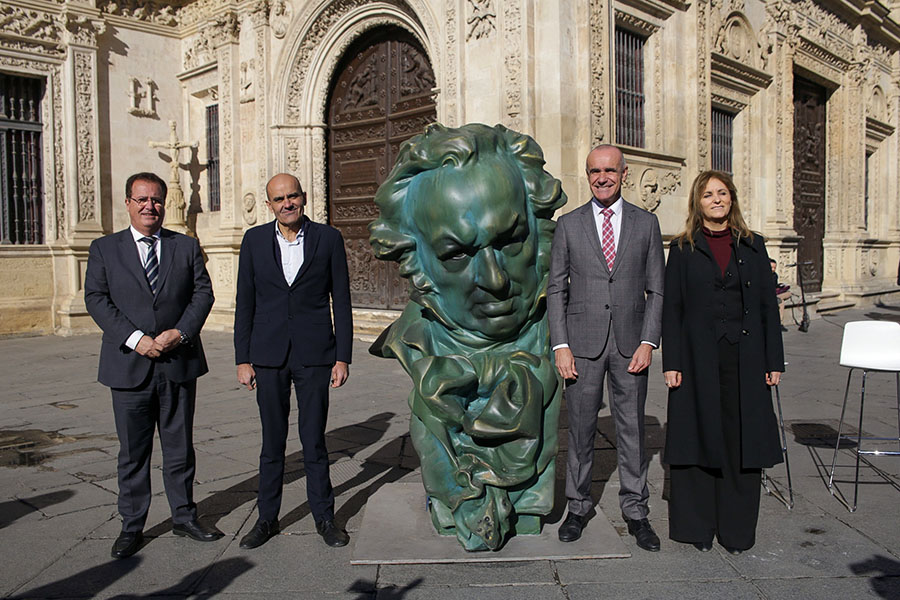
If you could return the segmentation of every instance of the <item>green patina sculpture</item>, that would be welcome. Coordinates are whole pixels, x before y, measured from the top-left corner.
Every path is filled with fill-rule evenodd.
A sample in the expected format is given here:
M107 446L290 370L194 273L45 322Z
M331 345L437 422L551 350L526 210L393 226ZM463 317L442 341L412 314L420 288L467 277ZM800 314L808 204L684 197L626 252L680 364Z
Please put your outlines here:
M545 171L542 151L531 137L500 127L472 124L453 129L434 124L402 146L396 165L375 196L381 216L370 224L370 241L377 258L399 262L401 276L410 279L410 302L399 319L381 335L369 351L378 356L396 358L412 379L410 433L422 466L423 482L431 502L432 521L439 534L454 535L467 550L498 549L510 534L540 534L541 519L553 506L558 417L563 389L550 355L546 308L546 289L555 211L567 201L559 181Z

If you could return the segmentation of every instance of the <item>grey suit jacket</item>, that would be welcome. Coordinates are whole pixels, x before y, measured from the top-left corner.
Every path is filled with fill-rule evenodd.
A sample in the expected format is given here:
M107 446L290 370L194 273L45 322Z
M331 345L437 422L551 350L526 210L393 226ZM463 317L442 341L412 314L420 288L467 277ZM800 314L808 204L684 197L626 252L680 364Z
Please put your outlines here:
M199 335L214 302L211 284L197 240L166 229L160 229L162 246L157 294L151 292L132 233L127 229L92 241L90 248L84 285L86 309L103 331L98 379L102 384L115 388L131 388L139 386L147 376L154 360L141 355L125 346L125 340L138 328L151 337L174 327L187 334L192 343L179 346L154 361L170 381L181 383L197 378L208 370Z
M603 255L590 202L559 218L552 245L548 292L548 315L550 327L551 346L567 343L574 355L587 358L596 358L604 351L610 325L612 325L619 351L626 357L631 356L642 341L660 344L664 278L664 256L659 224L655 215L624 201L616 259L611 273Z

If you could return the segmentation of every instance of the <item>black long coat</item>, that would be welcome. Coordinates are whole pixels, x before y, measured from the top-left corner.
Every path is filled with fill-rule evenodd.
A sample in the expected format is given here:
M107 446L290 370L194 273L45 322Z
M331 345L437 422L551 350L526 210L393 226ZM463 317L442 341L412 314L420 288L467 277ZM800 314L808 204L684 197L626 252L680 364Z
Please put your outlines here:
M685 241L680 249L676 240L671 243L666 269L662 336L663 371L682 371L682 385L669 391L667 435L664 457L667 464L721 468L725 462L719 386L716 330L713 321L713 288L719 267L702 232L694 233L695 248ZM742 467L747 468L764 468L782 462L782 455L770 391L765 382L765 372L784 370L784 357L779 318L770 263L762 237L755 233L752 241L742 237L733 250L741 283L742 301L742 334L739 342Z

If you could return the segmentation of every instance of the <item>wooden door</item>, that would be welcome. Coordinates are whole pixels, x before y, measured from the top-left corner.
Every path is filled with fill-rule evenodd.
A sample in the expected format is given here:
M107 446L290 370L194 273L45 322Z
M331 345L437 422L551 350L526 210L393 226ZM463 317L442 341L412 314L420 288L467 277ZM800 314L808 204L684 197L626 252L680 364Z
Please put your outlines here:
M798 261L801 265L805 291L813 292L821 291L823 276L823 241L825 230L825 192L826 102L826 90L819 85L795 76L794 83L794 181L793 191L794 227L798 235L802 236L798 246Z
M343 233L347 249L353 307L383 309L402 309L408 301L407 282L399 277L397 265L375 259L368 241L368 225L378 214L374 199L377 188L388 176L403 141L424 131L426 125L436 120L435 104L432 96L435 78L425 52L411 35L399 29L378 30L348 49L335 77L328 108L329 222Z

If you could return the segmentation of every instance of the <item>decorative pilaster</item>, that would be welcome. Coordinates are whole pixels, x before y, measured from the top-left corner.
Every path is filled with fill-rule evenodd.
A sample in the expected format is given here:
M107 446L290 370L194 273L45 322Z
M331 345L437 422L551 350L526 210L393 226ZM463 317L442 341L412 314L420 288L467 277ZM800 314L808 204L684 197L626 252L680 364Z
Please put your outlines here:
M612 35L610 27L610 13L608 3L604 0L590 0L589 46L590 50L590 78L591 148L605 142L609 142L608 135L611 128L611 113L609 109L607 92L610 88L609 70L605 67L612 59L610 52L611 45L608 37Z
M237 13L227 12L210 19L207 25L210 44L216 58L219 78L219 96L221 188L221 227L229 227L242 228L243 218L241 180L240 171L235 167L241 163L239 96L240 92L239 69L240 56L238 42L240 26Z
M78 207L69 214L69 222L73 225L69 239L73 246L85 245L104 230L101 212L101 198L99 164L99 135L97 81L97 36L105 32L105 22L88 14L82 14L68 11L63 13L64 39L67 49L64 71L68 94L75 100L66 106L65 124L67 155L76 159L68 163L66 193L69 207Z
M246 225L253 225L260 219L264 220L264 202L266 198L265 187L270 175L270 158L272 154L271 136L268 127L268 69L270 58L270 47L268 37L271 18L276 23L283 21L287 10L285 2L275 2L275 6L270 8L268 0L259 0L252 9L251 18L254 30L256 51L255 56L255 121L257 156L255 197L251 200L247 199L247 191L244 196L243 214ZM273 15L272 11L280 11L280 14Z

